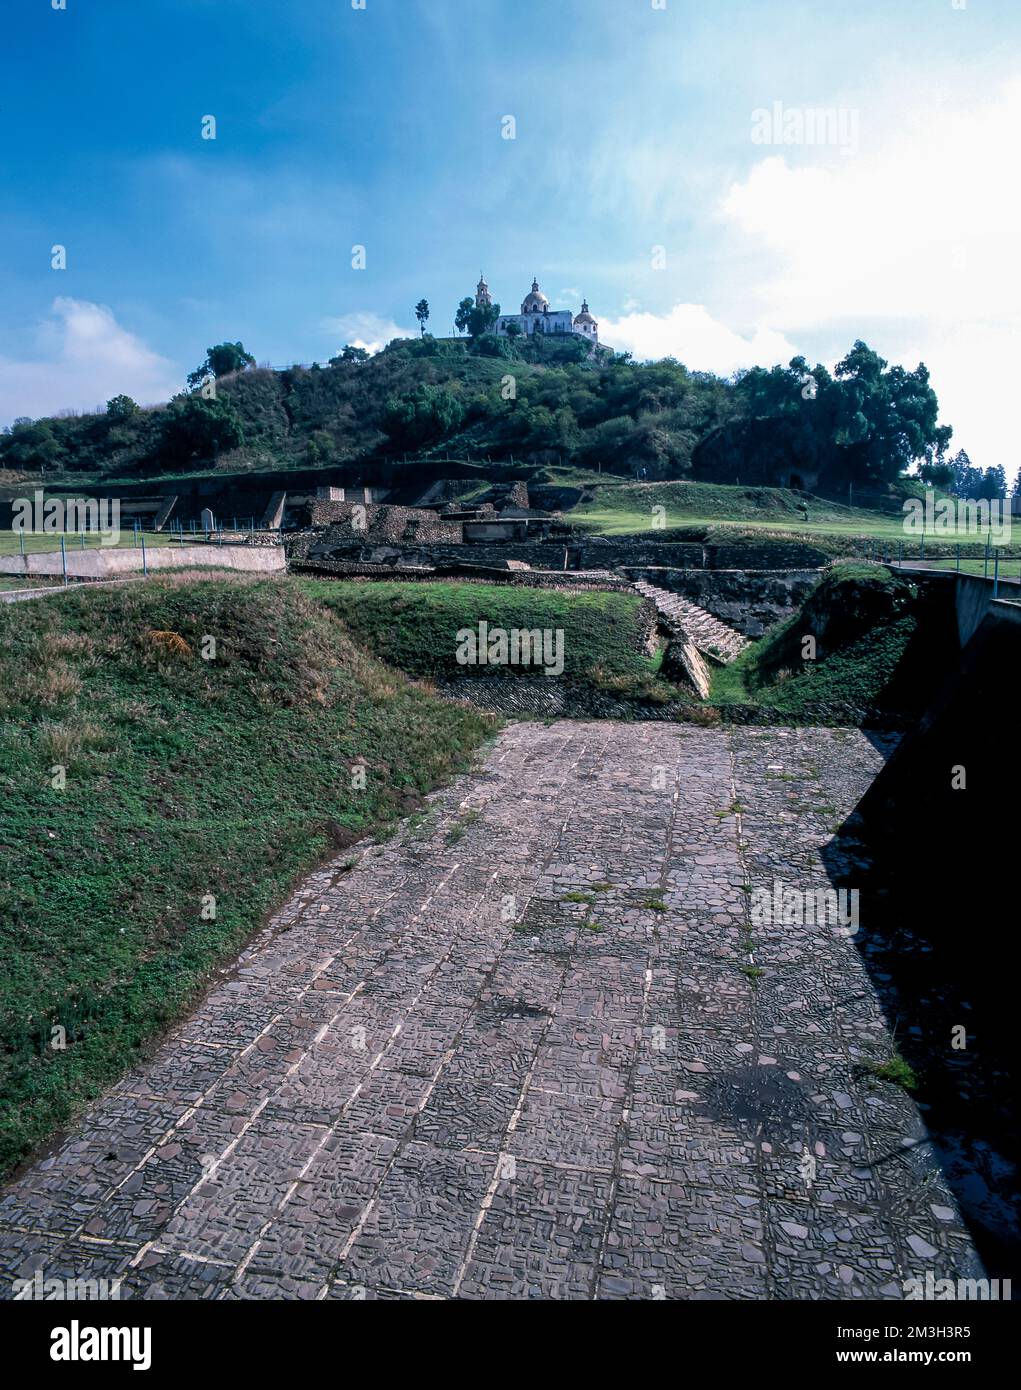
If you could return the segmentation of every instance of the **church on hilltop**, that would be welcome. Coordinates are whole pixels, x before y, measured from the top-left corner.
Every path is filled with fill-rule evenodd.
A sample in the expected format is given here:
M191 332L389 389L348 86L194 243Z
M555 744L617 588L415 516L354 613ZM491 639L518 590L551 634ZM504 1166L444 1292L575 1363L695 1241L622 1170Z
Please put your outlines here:
M587 301L582 302L581 311L575 316L571 310L553 310L539 287L537 279L533 279L531 290L524 299L519 314L501 314L495 322L492 330L497 336L515 336L514 328L508 333L508 325L517 324L517 333L523 336L531 336L537 332L556 335L573 334L585 337L592 345L598 345L598 323L590 313ZM476 307L492 307L492 298L485 277L480 275L475 298Z

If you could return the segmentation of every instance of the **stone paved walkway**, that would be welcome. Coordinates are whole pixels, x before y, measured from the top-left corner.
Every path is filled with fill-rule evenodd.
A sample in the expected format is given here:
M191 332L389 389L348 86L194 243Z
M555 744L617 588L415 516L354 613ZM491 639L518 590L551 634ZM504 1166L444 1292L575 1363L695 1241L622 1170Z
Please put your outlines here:
M122 1279L121 1298L900 1298L904 1278L974 1273L970 1243L933 1160L917 1110L903 1092L864 1073L864 1061L888 1056L887 1032L853 942L827 928L754 927L748 948L750 888L825 886L819 850L874 776L882 757L857 731L726 730L652 724L563 723L513 725L498 738L482 770L435 797L427 817L346 871L340 861L314 876L149 1064L111 1090L55 1154L34 1167L0 1199L0 1256L8 1298L13 1278Z

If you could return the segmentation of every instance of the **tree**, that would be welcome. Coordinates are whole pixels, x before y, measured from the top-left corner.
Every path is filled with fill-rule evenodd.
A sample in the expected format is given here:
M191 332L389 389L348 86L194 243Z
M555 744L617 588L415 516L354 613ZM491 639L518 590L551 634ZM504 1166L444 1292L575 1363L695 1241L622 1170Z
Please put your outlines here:
M488 332L499 317L501 311L499 303L489 305L472 305L468 317L468 330L473 340L478 339Z
M855 482L890 483L915 463L934 466L942 461L952 430L938 424L938 402L923 363L912 372L889 364L859 339L831 375L822 364L809 369L805 358L794 357L787 367L754 368L738 376L734 388L740 419L724 427L725 438L717 437L698 448L700 470L723 463L725 455L744 481L776 482L793 471L817 475L824 486Z
M415 307L415 314L420 324L421 335L424 336L425 330L425 323L429 319L430 313L429 305L427 300L423 297Z
M139 408L132 398L121 393L107 402L106 413L110 420L116 422L122 422L127 420L138 413Z
M963 498L977 498L977 491L982 479L982 471L973 465L966 451L961 449L949 461L953 476L949 489L954 495Z
M439 387L424 385L418 387L414 392L388 401L383 415L383 427L396 446L414 448L434 441L458 429L464 420L464 410L460 399L451 392Z
M26 417L18 417L9 433L0 440L0 459L5 467L17 470L21 469L44 472L57 464L63 451L55 435L51 422L44 419L34 422Z
M369 352L362 348L351 345L344 345L339 355L329 359L329 363L332 367L342 363L362 363L368 361L370 356Z
M888 367L888 363L859 339L848 354L837 366L834 374L840 388L840 411L835 443L847 450L852 472L859 477L889 483L917 461L931 462L942 455L953 431L948 426L938 426L938 399L929 384L929 371L921 362L913 373L899 366Z
M194 389L201 386L210 377L217 379L246 369L255 365L255 357L246 351L242 343L238 341L233 343L227 342L208 348L205 361L193 372L188 375L187 382L189 388Z
M235 448L243 443L244 435L240 417L231 401L223 397L209 398L196 394L183 394L173 398L162 420L161 451L171 464L184 467L195 459L208 460L214 458L220 451Z
M454 321L457 331L463 333L469 330L472 312L476 308L471 298L466 297L459 302Z
M922 464L919 469L919 475L924 482L931 485L948 491L954 482L955 476L952 464L944 459Z
M1000 464L986 468L977 492L977 497L981 500L990 500L1003 499L1007 494L1007 480L1004 468Z
M521 328L520 324L516 318L511 318L506 325L506 334L512 341L518 338L521 334Z

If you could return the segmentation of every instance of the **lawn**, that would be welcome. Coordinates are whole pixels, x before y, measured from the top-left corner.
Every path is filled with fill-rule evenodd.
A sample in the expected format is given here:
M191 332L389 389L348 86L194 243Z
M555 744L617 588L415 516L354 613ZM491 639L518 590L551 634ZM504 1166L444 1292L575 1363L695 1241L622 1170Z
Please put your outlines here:
M16 555L22 553L47 553L60 550L60 533L24 533L22 546L22 534L10 531L0 531L0 556ZM65 548L68 552L84 549L115 548L109 545L104 546L100 534L95 531L64 534ZM144 539L146 548L181 544L179 534L146 532ZM140 542L129 527L123 529L116 544L116 548L140 548ZM186 532L184 536L184 543L204 543L201 534L194 536Z
M806 517L800 496L785 489L735 486L688 482L655 482L651 483L603 484L595 489L593 502L581 504L567 513L568 519L602 534L619 535L685 527L708 530L715 541L772 535L818 541L835 540L842 552L857 538L868 538L896 550L899 544L910 555L919 554L920 536L905 531L902 514L874 511L822 500L808 500ZM957 542L951 537L927 535L926 544L932 554L952 554ZM963 554L980 554L985 542L985 533L962 539ZM1021 556L1021 548L1017 544L996 548L1015 559Z
M492 719L436 697L357 649L331 611L289 580L197 579L186 574L115 588L72 590L59 599L0 605L0 850L0 1172L10 1167L134 1061L141 1045L192 1003L217 965L230 959L294 882L318 862L418 806L423 794L466 764L493 727ZM363 761L365 788L351 769Z
M458 632L477 629L480 620L493 628L563 632L563 679L569 683L627 695L655 697L678 693L655 675L662 658L643 651L647 631L640 615L642 600L637 594L441 581L371 581L300 580L305 591L331 608L344 622L358 642L389 663L414 676L427 677L537 675L535 665L462 665L457 662Z

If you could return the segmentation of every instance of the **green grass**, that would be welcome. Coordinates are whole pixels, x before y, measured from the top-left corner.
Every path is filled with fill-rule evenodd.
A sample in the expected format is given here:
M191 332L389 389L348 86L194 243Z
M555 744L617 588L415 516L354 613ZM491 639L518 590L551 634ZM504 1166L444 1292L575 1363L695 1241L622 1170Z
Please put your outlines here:
M820 709L869 709L879 703L898 670L918 629L914 608L915 591L908 581L879 566L844 564L829 570L800 611L746 649L733 663L714 672L710 696L713 705L751 704L771 713L778 722L810 722ZM820 635L817 659L801 659L801 638L810 630Z
M483 619L492 628L563 631L564 681L622 697L658 702L684 696L656 674L659 662L642 651L645 632L640 615L642 600L638 595L595 591L587 592L443 581L376 581L368 583L300 579L304 591L336 612L359 643L392 665L413 676L428 679L457 677L538 675L542 670L533 665L461 665L456 660L459 630L476 630Z
M466 834L468 829L481 819L481 813L477 810L469 810L463 814L447 833L445 842L449 845L456 843Z
M60 576L18 575L6 575L0 574L0 590L16 590L37 588L62 587L62 580Z
M602 483L595 488L594 499L567 512L567 519L605 535L648 534L654 539L658 529L688 528L705 532L707 540L722 543L769 539L799 540L821 546L834 555L846 553L857 537L882 542L895 552L900 544L909 555L918 555L919 537L905 533L902 514L849 506L825 500L809 501L806 520L800 495L786 489L680 481L643 483ZM952 556L957 544L952 538L926 536L928 554ZM984 534L962 542L962 554L978 559L985 544ZM1010 556L1012 573L1017 573L1021 546L999 546L1001 557ZM655 506L665 509L656 520Z
M70 533L64 534L65 548L68 553L83 550L123 548L131 549L137 545L133 532L129 528L122 531L116 545L103 545L99 532ZM59 552L61 535L57 533L27 534L23 536L25 553L46 553ZM19 555L22 549L22 537L18 532L0 531L0 556ZM145 545L147 549L181 543L178 535L168 533L145 533ZM205 543L201 534L195 536L185 533L185 544L196 543Z
M898 1086L911 1092L918 1088L918 1079L913 1067L896 1051L892 1056L882 1063L872 1062L868 1064L868 1071L877 1078Z
M415 810L425 792L466 764L493 724L462 705L440 701L356 648L332 612L289 581L176 577L113 589L73 590L60 599L0 606L0 846L3 852L0 888L0 1171L10 1167L134 1061L140 1046L192 1003L218 964L230 959L295 881L324 857ZM216 660L199 655L205 636L217 638ZM365 789L353 787L352 765L364 762ZM202 917L206 894L216 898L215 920ZM66 1048L53 1048L57 1027L66 1030ZM58 764L66 768L66 787L54 786Z
M903 538L902 517L828 502L808 502L808 521L804 517L801 497L787 489L679 481L643 483L601 484L595 488L593 501L573 509L570 515L607 534L654 530L654 508L662 507L666 516L655 525L669 527L709 527L728 522L746 528L794 528L806 534L862 534Z

